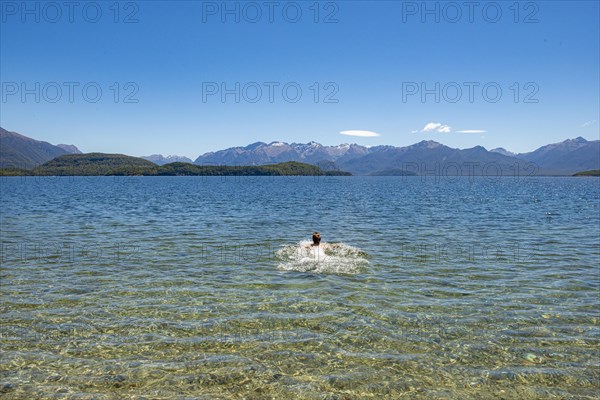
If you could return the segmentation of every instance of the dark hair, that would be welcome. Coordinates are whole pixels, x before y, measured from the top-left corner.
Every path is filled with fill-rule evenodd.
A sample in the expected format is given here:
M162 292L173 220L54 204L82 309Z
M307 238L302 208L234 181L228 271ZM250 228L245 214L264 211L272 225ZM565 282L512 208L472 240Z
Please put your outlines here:
M320 243L321 237L319 232L314 232L312 235L312 239L314 244L317 245Z

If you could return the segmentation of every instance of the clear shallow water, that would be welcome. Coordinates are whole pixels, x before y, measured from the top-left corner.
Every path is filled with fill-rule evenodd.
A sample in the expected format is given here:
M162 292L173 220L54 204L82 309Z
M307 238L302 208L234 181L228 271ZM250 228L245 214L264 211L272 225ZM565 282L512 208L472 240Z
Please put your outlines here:
M600 180L592 178L553 178L484 180L386 177L274 178L138 177L22 178L1 178L0 397L8 399L64 398L91 399L292 398L323 399L397 398L518 399L600 398L599 273L600 256ZM311 261L315 268L305 268L297 245L317 229L325 242L342 244L342 251Z

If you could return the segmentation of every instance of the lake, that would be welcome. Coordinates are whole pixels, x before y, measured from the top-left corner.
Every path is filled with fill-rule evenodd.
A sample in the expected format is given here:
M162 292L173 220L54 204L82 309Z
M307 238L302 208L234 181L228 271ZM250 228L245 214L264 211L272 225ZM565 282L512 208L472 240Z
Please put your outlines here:
M425 177L1 177L0 397L7 399L69 398L83 399L294 399L430 398L581 399L600 398L600 180L595 178ZM313 231L320 231L324 242L336 245L319 253L304 245Z

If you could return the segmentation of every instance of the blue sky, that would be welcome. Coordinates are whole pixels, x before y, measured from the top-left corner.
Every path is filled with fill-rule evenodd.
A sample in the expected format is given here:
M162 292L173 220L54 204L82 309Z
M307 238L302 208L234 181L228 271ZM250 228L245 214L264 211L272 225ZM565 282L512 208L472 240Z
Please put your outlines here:
M600 10L598 1L481 2L471 10L467 2L409 2L398 1L276 2L120 2L80 2L71 9L62 2L15 2L2 0L0 33L1 127L41 140L77 145L82 151L116 152L139 156L156 153L185 155L194 158L205 152L259 141L318 142L329 145L352 142L368 145L408 145L428 138L459 149L480 145L489 149L501 146L516 152L530 151L544 144L580 136L590 140L599 139ZM378 134L373 137L341 136L340 131L364 130Z

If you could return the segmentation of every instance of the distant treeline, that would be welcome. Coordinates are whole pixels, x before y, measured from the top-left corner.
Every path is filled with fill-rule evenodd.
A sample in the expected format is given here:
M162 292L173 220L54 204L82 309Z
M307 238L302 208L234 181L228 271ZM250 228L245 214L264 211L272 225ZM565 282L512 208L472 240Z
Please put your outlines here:
M588 170L590 171L585 171L579 172L573 175L574 176L600 176L600 170Z
M285 162L277 164L257 166L203 166L187 163L177 162L159 166L149 161L139 158L116 154L91 153L87 154L71 154L58 157L46 163L32 169L16 168L0 168L0 175L5 176L326 176L347 176L351 173L335 170L323 170L317 166L296 162Z

